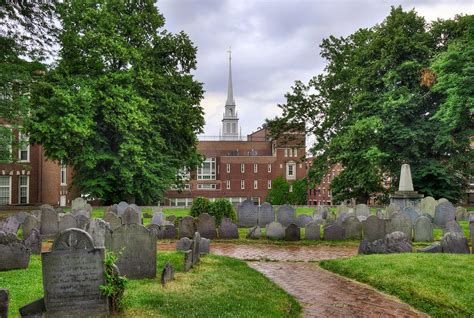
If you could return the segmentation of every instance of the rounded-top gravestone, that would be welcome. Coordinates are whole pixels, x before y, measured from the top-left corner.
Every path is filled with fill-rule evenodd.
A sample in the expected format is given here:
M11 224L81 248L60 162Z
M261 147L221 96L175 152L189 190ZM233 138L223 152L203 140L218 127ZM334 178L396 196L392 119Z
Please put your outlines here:
M265 202L259 207L258 214L258 224L261 228L274 221L275 221L275 216L274 212L273 207L270 203L266 202Z
M300 239L300 229L297 225L292 223L293 224L288 225L285 230L285 240L288 241L299 241Z
M278 222L272 222L266 226L266 237L272 239L283 239L285 235L285 231L282 225Z
M342 222L342 226L345 230L345 239L353 239L360 240L362 235L362 225L360 221L354 216L349 216Z
M413 226L411 218L410 218L404 214L400 213L395 213L394 215L393 213L389 223L389 231L386 232L388 233L397 232L403 232L408 239L412 241L412 234Z
M179 225L178 232L179 238L186 237L191 238L194 236L195 230L195 226L193 217L189 216L186 216L179 221Z
M357 204L355 208L355 215L358 216L362 216L369 217L371 213L369 207L365 204Z
M438 204L435 209L434 223L438 226L443 227L449 222L455 220L455 209L453 205L449 202L443 202L445 203Z
M236 224L234 224L230 218L225 218L221 221L221 225L219 227L219 238L222 239L238 239L239 237L238 228Z
M294 208L291 206L286 204L284 205L283 205L278 209L277 220L281 225L285 227L292 223L296 223L296 214Z
M321 238L320 231L320 225L316 222L313 221L313 222L308 223L305 228L305 239L308 240L318 240Z
M426 216L421 216L416 219L414 226L414 241L417 242L433 241L433 226L430 219Z
M196 226L197 230L201 236L201 237L209 239L215 239L217 236L217 234L215 222L215 218L207 213L203 213L198 217Z
M426 213L431 215L433 218L435 214L435 208L437 204L437 202L433 197L429 196L422 199L419 205L420 210L422 214Z
M258 212L258 206L256 206L253 202L249 200L244 200L237 208L237 215L238 225L242 227L250 227L256 225L257 226L259 213Z

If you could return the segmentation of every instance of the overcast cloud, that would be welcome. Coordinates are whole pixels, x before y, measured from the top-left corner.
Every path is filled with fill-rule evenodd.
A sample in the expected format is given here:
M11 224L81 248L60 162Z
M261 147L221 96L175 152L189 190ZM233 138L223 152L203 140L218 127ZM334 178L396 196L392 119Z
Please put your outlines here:
M270 118L280 114L277 104L285 102L284 95L290 88L295 80L307 81L314 75L322 72L325 62L319 55L319 45L323 39L331 35L338 36L346 36L363 27L370 27L382 21L389 13L391 5L402 5L405 10L414 9L428 21L451 18L458 14L474 14L474 2L470 0L463 1L447 0L388 1L376 0L355 1L343 0L322 1L310 0L158 0L158 7L166 19L166 28L172 32L185 31L198 48L196 79L204 84L205 96L202 102L206 118L205 135L219 136L227 89L228 56L227 49L232 46L232 58L234 94L243 135L250 133L262 124L266 118Z

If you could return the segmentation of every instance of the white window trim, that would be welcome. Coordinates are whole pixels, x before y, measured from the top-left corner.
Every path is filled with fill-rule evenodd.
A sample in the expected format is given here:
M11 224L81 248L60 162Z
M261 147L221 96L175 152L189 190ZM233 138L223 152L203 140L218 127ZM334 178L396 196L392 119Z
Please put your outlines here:
M297 150L297 148L294 148L293 151L294 158L295 157L299 156L298 155Z
M61 164L60 169L60 185L63 186L67 186L67 166L63 164ZM64 183L63 180L63 170L64 172Z
M25 138L25 140L21 140L23 139L23 135L20 131L19 134L19 143L26 142L28 143L26 147L26 149L20 147L18 150L18 160L19 162L28 163L30 162L30 149L29 138ZM27 154L27 159L25 160L21 160L21 152L26 150Z
M286 165L286 179L289 180L296 180L296 164L292 162L288 162ZM292 171L293 171L292 175L289 174L290 170L290 166L294 167L293 168Z
M268 180L267 183L267 188L270 189L272 188L272 180Z
M209 191L213 191L217 189L217 185L215 184L198 184L197 188L199 189L197 190ZM209 185L209 188L203 186L208 185Z
M11 176L4 175L0 176L1 177L7 177L9 181L9 198L8 205L11 205L12 203L12 178Z
M209 174L204 174L202 171L202 167L204 164L204 162L203 161L203 165L197 169L197 180L216 180L216 172L217 168L216 159L215 157L210 157L205 159L205 162L210 164L210 170ZM207 176L210 178L205 178L203 177Z
M254 180L253 184L253 188L256 189L258 189L258 180Z
M230 173L231 167L230 168L230 163L227 163L226 166L226 172L229 173Z
M227 180L226 183L226 189L229 190L231 189L231 184L230 180Z
M284 151L284 157L288 157L288 148L285 148Z
M272 169L272 165L270 164L268 164L267 167L267 172L270 173L271 173Z
M243 163L241 163L241 173L245 173L245 164Z
M29 194L30 184L29 179L30 179L28 175L20 175L18 178L18 203L21 204L29 204ZM21 186L20 180L21 179L19 178L26 177L26 199L26 203L22 203L21 200L21 188L25 186ZM11 189L11 186L10 187Z
M242 190L245 189L245 180L241 180L241 188Z
M254 170L253 168L255 174L256 173L258 172L258 164L256 163L254 163Z

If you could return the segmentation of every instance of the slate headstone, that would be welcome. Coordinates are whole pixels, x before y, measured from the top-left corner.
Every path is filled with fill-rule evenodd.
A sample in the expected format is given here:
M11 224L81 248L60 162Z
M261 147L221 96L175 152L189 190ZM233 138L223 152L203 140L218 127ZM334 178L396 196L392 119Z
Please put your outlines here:
M196 226L197 232L199 232L201 236L202 237L210 239L215 239L217 236L217 234L215 222L215 218L207 213L202 213L197 219Z
M342 226L345 230L345 239L351 239L360 240L362 235L362 225L360 221L355 217L351 216L347 218L342 222Z
M168 261L163 269L161 276L161 283L163 286L167 283L173 280L174 280L174 270L172 266Z
M396 204L392 203L385 209L386 214L389 218L395 213L400 213L401 211L400 206Z
M447 232L449 233L444 234L441 240L441 245L443 253L450 253L469 254L470 252L467 239L463 234L459 233L451 232Z
M71 204L71 209L73 212L74 213L76 211L81 211L80 213L84 214L86 216L90 219L91 218L92 210L92 206L89 204L88 204L86 200L80 197L79 197L75 199L74 199Z
M405 215L411 219L412 223L415 222L415 221L420 215L417 210L413 207L409 206L411 207L406 207L402 209L401 213Z
M193 264L193 254L191 249L184 251L184 272L186 272L190 270L192 268Z
M110 232L111 230L108 223L101 219L94 219L89 222L86 227L86 231L88 232L92 239L95 247L97 248L101 247L105 247L105 239L106 233Z
M199 262L200 258L200 247L201 237L199 232L195 232L193 237L193 241L191 246L192 256L192 260L193 266L197 264Z
M438 199L437 203L438 205L444 203L451 202L447 199L445 198L442 198Z
M323 239L326 240L344 240L345 236L345 229L340 225L336 224L332 224L324 227Z
M468 221L469 217L469 214L466 208L460 206L456 208L456 219L458 222L461 221Z
M396 231L403 232L407 237L411 242L412 238L413 234L412 235L413 226L412 222L410 218L404 214L400 213L393 213L389 223L389 229L386 233L398 232Z
M285 204L281 206L278 210L277 216L277 220L282 226L286 227L292 223L296 223L296 213L294 208L290 205Z
M455 221L451 221L447 223L443 229L443 234L445 234L449 232L453 232L460 233L464 235L461 226Z
M8 316L9 300L9 296L8 289L2 289L4 288L0 289L0 317L3 318L7 318Z
M35 301L24 306L20 307L19 311L22 318L38 318L42 317L46 314L46 310L44 302L44 298L40 298Z
M369 242L384 238L385 236L385 221L382 219L377 218L375 215L372 215L367 218L363 223L362 221L363 237L364 239L369 241Z
M346 213L346 214L350 213L349 209L345 204L341 204L336 207L336 214L339 215L342 213ZM324 207L327 209L326 215L329 214L329 209L327 207L323 206ZM319 211L319 207L318 205L318 209Z
M107 212L105 216L104 217L104 221L110 224L109 225L109 226L112 231L122 226L122 222L120 217L116 214L112 212Z
M438 204L435 209L435 214L434 221L435 225L442 227L444 227L448 222L456 220L455 219L455 209L453 205L449 202L443 202L445 203Z
M199 252L201 256L202 255L209 254L210 252L210 244L211 240L206 238L201 237L199 248Z
M237 208L237 213L238 225L242 227L250 227L258 224L258 208L253 202L249 200L244 200Z
M122 225L139 224L141 224L141 220L139 212L138 212L133 208L130 205L124 212L121 217L122 217Z
M285 230L285 240L288 241L299 241L300 239L300 229L297 225L292 223L293 224L288 225Z
M6 233L10 233L17 234L17 233L21 225L17 218L13 215L11 215L5 220L3 226L3 230L1 227L0 230L1 230Z
M328 214L330 213L330 211L328 207L324 205L318 205L315 212L313 214L313 218L322 219L326 219ZM336 209L336 213L345 213L341 210L343 209ZM347 207L346 208L347 210Z
M416 219L414 227L414 241L416 242L433 241L433 226L430 219L428 217L424 216L420 216L420 217Z
M67 214L62 217L61 218L59 222L59 231L64 231L71 228L78 228L77 221L75 217L71 214Z
M230 218L225 218L221 221L221 225L219 227L219 238L222 239L238 239L239 237L238 228L236 224L234 224Z
M176 250L181 251L186 251L191 249L192 244L192 240L187 237L184 237L180 239L176 242Z
M431 245L417 250L417 252L422 253L442 253L442 248L440 244L436 243L435 243Z
M319 223L313 221L313 222L308 223L305 228L305 240L320 240L321 236L320 229L320 224L317 224Z
M355 208L355 215L358 216L363 216L368 217L371 215L369 207L365 204L357 204Z
M41 235L46 236L53 236L57 234L59 230L59 222L57 212L52 208L44 207L41 211L41 220L40 231Z
M150 230L157 239L175 239L177 236L177 231L174 225L162 225L150 224L145 227L149 230Z
M179 238L186 237L191 238L194 236L195 230L195 226L193 217L189 216L186 216L179 221L179 225L178 232Z
M302 228L304 227L309 223L313 221L313 218L311 216L304 214L302 214L297 217L296 222L295 224Z
M266 237L270 239L283 239L285 235L285 232L283 226L278 222L272 222L266 226Z
M37 229L39 232L40 228L39 222L36 216L32 215L28 215L25 219L22 225L23 232L23 236L26 237L28 237L33 229Z
M261 228L257 225L250 228L249 228L248 232L246 236L247 239L260 239L261 235Z
M259 207L258 212L258 224L261 228L274 221L275 221L275 214L273 208L273 207L270 203L266 202L265 202Z
M0 232L0 271L5 271L15 269L22 269L27 268L29 263L31 251L16 235L17 234Z
M421 213L425 213L430 214L433 218L435 214L435 208L437 204L436 200L433 197L429 196L422 199L421 200L419 206Z
M75 218L77 223L77 228L84 230L89 222L90 222L90 219L86 216L83 214L78 214L74 216L76 217Z
M154 212L153 215L151 223L154 224L159 225L163 225L166 220L166 217L164 213L160 212Z
M118 216L120 216L121 217L125 211L129 206L130 205L126 202L122 201L117 205L117 212Z
M30 234L24 241L25 246L30 249L31 253L37 255L41 254L42 246L42 242L41 237L38 230L33 228L30 232Z

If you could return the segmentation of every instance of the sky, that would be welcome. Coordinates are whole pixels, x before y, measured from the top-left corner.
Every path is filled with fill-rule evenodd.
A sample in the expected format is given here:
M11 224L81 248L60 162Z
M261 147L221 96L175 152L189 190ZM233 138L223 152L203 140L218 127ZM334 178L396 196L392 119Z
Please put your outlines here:
M383 21L390 11L391 6L401 5L406 10L414 9L428 21L453 18L457 14L474 14L474 0L425 0L403 1L364 0L207 0L157 0L157 6L166 19L165 28L173 33L185 31L198 49L195 78L204 85L205 94L200 106L204 107L206 124L204 136L219 136L227 93L228 61L228 49L232 48L232 65L234 96L243 136L254 131L263 124L266 118L273 118L281 113L277 105L285 102L285 93L289 92L295 80L306 82L315 75L324 72L325 61L319 54L319 45L323 39L331 36L347 36L361 28L370 27Z

